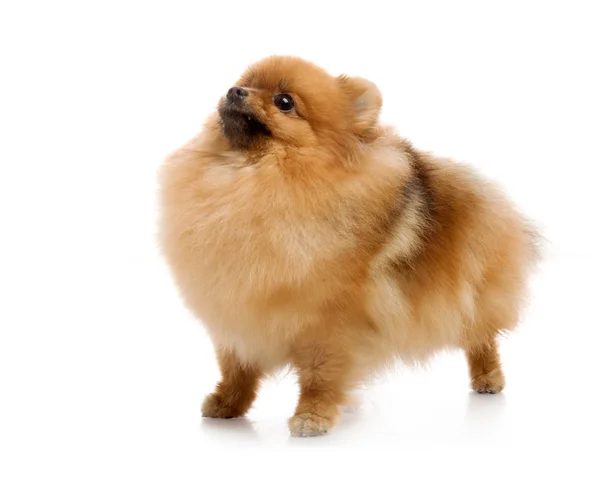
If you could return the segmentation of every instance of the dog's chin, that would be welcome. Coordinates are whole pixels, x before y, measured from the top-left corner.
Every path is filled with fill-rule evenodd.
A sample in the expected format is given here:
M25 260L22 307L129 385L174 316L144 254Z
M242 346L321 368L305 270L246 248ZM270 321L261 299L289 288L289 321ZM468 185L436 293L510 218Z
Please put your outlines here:
M223 134L233 148L240 149L246 149L251 147L259 141L270 135L270 131L266 125L258 120L251 112L227 105L219 108L220 121Z

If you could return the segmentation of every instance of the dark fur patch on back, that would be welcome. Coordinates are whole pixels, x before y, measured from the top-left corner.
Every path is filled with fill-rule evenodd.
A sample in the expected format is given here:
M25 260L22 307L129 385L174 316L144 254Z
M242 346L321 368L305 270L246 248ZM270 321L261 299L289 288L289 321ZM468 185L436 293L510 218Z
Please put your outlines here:
M424 246L433 231L436 207L434 195L430 186L430 179L429 168L421 159L419 154L408 142L404 141L398 146L398 150L405 155L411 167L412 174L408 181L398 188L397 198L389 212L385 225L385 229L388 234L388 239L392 239L396 230L401 228L405 222L415 222L414 214L417 220L413 228ZM391 265L397 269L401 266L405 268L410 267L412 257L418 253L416 251L408 255L408 253L398 254L397 259L391 260Z
M431 181L429 171L429 167L422 161L418 152L414 149L410 143L406 142L404 149L413 170L415 176L410 182L416 182L419 195L420 195L424 202L424 210L423 215L428 223L432 223L436 209L435 198L431 186Z

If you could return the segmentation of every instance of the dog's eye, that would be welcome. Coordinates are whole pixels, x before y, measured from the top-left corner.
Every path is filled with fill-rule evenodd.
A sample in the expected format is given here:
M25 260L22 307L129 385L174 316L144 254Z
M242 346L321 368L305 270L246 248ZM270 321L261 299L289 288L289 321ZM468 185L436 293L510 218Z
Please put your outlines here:
M273 101L274 105L282 112L291 112L294 108L294 101L292 97L288 94L279 94L273 97Z

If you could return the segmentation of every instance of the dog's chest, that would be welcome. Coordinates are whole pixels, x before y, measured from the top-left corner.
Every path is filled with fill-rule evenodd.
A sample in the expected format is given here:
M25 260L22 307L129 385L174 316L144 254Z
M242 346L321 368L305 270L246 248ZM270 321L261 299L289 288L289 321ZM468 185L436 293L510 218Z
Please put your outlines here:
M226 172L207 176L206 182L199 184L181 201L168 220L171 235L170 256L176 265L175 274L186 301L207 326L215 338L238 347L247 343L260 346L260 340L268 340L274 345L308 323L326 295L319 285L335 285L336 273L329 269L335 258L352 247L352 239L322 219L299 212L283 190L276 187L256 189L251 178L241 182Z

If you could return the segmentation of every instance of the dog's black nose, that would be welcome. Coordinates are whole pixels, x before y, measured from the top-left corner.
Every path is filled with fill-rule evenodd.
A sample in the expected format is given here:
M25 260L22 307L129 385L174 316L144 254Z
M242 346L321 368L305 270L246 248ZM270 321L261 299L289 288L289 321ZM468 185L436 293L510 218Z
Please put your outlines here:
M248 92L243 88L238 86L233 86L235 87L230 88L227 94L227 99L232 102L236 101L240 101L244 98L248 96Z

